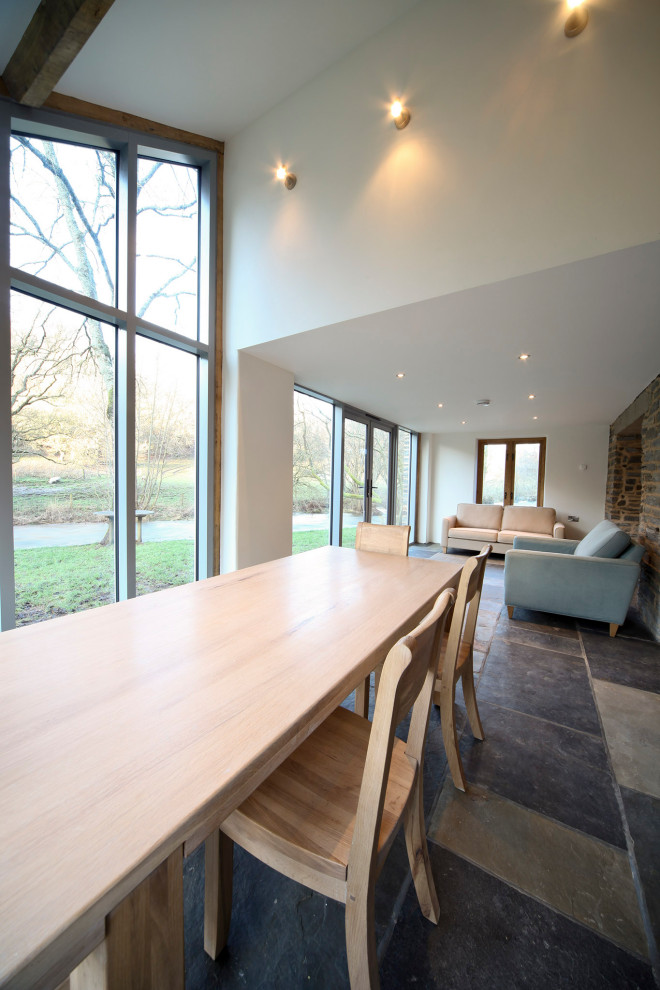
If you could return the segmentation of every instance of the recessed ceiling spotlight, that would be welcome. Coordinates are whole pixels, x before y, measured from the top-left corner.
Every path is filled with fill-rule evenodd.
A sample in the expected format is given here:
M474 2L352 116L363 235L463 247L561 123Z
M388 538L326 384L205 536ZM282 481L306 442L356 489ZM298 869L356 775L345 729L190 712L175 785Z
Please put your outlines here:
M461 425L466 425L466 421L461 421Z
M403 372L399 372L395 374L398 379L401 379L405 377L405 373Z
M531 393L533 394L529 394L528 397L529 400L533 400L535 398L535 394Z
M275 171L276 178L283 183L285 187L289 190L293 189L296 185L297 179L296 175L291 172L281 164Z
M533 415L533 420L538 420L538 416L536 414L534 417Z
M443 408L443 403L441 402L439 403L438 404L438 408Z
M528 360L529 359L531 355L527 353L521 353L519 356L519 360L524 361Z
M390 112L397 130L405 128L410 121L410 112L407 108L403 106L401 101L397 99L393 101L390 107Z
M568 0L568 7L571 12L568 17L565 23L565 35L568 37L574 37L580 33L585 28L588 21L588 10L583 4L583 0Z

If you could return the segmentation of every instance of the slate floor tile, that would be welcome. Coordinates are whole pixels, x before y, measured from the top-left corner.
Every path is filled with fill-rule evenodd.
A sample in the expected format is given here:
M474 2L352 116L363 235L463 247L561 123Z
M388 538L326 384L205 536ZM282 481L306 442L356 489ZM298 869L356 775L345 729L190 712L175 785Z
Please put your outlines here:
M550 990L652 990L654 983L650 966L604 939L442 848L431 846L430 853L440 901L440 922L436 928L421 915L413 889L408 891L400 918L380 967L382 990Z
M500 619L495 633L497 637L508 641L561 653L576 657L582 657L582 649L576 631L550 627L532 623L528 623L509 619L505 611L504 616Z
M577 639L576 620L572 617L532 610L516 606L514 612L513 622L524 623L531 627L535 627L541 630L548 630L557 635L563 634L561 630Z
M624 849L626 842L605 748L600 736L589 735L546 721L480 701L480 712L486 736L483 742L476 741L469 732L464 733L460 747L467 782L482 786L526 807Z
M591 633L583 633L582 638L587 659L592 675L596 679L609 681L646 691L660 692L660 643L621 639L617 636L613 638L601 636Z
M552 721L590 734L599 734L600 728L585 665L581 659L494 638L477 690L477 699Z
M634 853L657 947L660 948L660 799L622 786L621 791L628 825L634 846Z
M619 784L660 798L660 762L657 757L660 752L660 695L607 681L594 680L594 690L616 777Z
M556 822L482 788L473 787L466 793L458 792L446 781L440 800L435 809L429 832L432 840L588 927L629 951L646 957L648 948L629 861L626 852Z

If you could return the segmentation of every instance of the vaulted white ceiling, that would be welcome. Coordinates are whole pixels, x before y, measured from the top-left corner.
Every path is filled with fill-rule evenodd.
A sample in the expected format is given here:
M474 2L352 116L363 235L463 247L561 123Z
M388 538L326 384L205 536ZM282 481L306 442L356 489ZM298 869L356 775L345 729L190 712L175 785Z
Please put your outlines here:
M56 87L58 92L222 140L232 136L416 4L417 0L184 0L117 0ZM38 0L2 0L0 7L0 68L5 66L38 5Z

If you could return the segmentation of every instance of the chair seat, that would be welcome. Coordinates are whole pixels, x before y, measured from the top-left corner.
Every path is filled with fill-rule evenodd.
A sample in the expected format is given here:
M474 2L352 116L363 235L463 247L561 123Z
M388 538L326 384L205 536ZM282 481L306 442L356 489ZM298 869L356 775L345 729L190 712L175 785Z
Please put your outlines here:
M265 842L274 852L338 880L345 881L371 726L369 721L346 709L340 707L234 812L223 822L222 831L250 852L252 845L259 848L259 857L264 860L263 850ZM406 755L404 742L395 737L378 847L378 862L384 861L395 835L404 808L412 791L416 775L416 763Z

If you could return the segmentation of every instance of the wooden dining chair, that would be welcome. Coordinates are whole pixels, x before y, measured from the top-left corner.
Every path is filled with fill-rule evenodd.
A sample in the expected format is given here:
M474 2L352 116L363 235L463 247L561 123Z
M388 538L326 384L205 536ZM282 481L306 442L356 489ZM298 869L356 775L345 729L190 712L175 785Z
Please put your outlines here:
M355 550L383 553L402 556L408 556L409 548L410 526L396 525L382 525L363 522L358 522L356 533ZM367 717L369 708L370 675L357 687L355 693L355 710L359 715ZM377 691L380 674L380 667L374 671L375 685Z
M446 754L454 785L462 791L466 791L466 783L459 751L455 719L455 702L456 684L461 678L466 709L473 734L479 740L485 739L477 705L473 672L473 647L486 563L492 549L492 545L485 545L478 555L467 560L461 573L447 639L442 655L435 686L433 700L440 708L442 732Z
M344 708L338 708L221 826L206 843L205 892L205 950L215 959L226 943L230 923L233 846L234 841L270 866L323 895L345 903L346 947L351 990L377 990L379 983L374 922L374 885L402 822L411 870L422 913L434 923L438 922L439 908L426 845L422 796L424 752L434 683L445 621L454 598L453 591L444 591L421 623L393 646L386 657L372 723ZM395 737L395 728L413 707L407 743Z
M359 522L357 526L355 546L356 550L370 551L404 556L408 555L410 532L410 526L396 525L382 525L363 522Z

